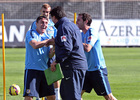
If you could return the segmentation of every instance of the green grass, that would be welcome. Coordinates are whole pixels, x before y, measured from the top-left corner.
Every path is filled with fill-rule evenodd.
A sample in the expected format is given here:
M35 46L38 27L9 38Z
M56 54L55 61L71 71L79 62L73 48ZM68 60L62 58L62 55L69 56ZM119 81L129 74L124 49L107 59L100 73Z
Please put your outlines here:
M109 80L113 95L119 100L140 100L140 48L103 48L104 58L105 56L106 63L108 70L109 75L108 76ZM23 96L22 98L23 91L23 87L24 81L23 83L24 76L24 72L25 52L25 48L6 48L5 51L5 57L6 77L6 100L24 100ZM3 100L3 74L2 55L2 49L0 49L0 93L0 100ZM17 96L10 96L8 92L9 86L14 83L19 85L21 89L21 93ZM85 93L83 96L83 100L104 100L104 98L96 95L96 94L93 89L92 92L89 94Z

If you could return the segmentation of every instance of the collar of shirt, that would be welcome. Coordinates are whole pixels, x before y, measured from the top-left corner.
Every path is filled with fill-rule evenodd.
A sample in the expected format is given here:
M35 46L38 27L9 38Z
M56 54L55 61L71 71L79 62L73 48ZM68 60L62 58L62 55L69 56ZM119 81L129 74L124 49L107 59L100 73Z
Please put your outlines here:
M66 17L64 17L60 19L55 25L55 26L58 30L59 24L60 26L63 22L68 21L70 20Z

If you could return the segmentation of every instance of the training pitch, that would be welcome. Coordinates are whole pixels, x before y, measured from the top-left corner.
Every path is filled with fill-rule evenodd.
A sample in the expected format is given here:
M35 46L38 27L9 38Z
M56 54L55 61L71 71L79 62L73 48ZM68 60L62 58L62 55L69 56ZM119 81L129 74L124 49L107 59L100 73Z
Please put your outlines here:
M113 48L107 47L109 48L103 48L103 51L106 63L108 70L108 76L109 80L113 95L119 100L140 100L140 49L139 47L135 48L131 47L132 48L123 48L117 47ZM6 83L6 100L23 100L25 99L21 96L23 95L24 75L25 55L25 48L6 48L5 51L5 57ZM3 65L2 48L0 48L0 100L3 100ZM12 84L17 84L19 85L21 89L21 93L17 96L11 96L9 93L9 86ZM83 100L104 100L104 98L102 97L97 96L94 91L93 89L92 92L89 94L85 93L83 96Z

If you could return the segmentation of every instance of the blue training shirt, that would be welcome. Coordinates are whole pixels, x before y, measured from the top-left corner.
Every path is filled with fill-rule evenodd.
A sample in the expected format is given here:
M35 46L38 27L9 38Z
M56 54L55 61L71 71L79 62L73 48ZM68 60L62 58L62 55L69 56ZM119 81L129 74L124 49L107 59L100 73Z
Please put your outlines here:
M86 33L85 35L82 31L82 42L88 44L90 44L92 46L92 50L91 48L90 52L86 52L85 50L86 59L87 57L88 67L88 71L93 71L98 70L102 68L106 68L106 66L104 58L102 51L101 45L100 42L99 34L96 32L95 31L93 28L89 28L87 32Z
M46 34L48 34L50 40L51 39L53 35L54 39L57 33L57 30L54 26L54 24L50 18L49 21L48 26L46 30ZM31 30L32 29L36 30L36 21L34 21L31 26Z
M49 38L45 33L41 35L42 34L40 34L35 30L30 30L26 33L25 44L26 50L25 65L25 70L28 69L32 69L39 70L43 71L48 68L47 61L48 63L49 56L49 52L50 48L49 47L45 47L45 46L38 49L34 49L29 43L31 40L42 41L46 39L50 39Z
M52 20L50 18L48 24L45 34L47 34L49 37L50 40L53 36L55 38L57 33L57 29L56 29ZM31 26L31 29L36 30L36 21L34 21ZM50 59L51 63L55 58L55 56L54 56ZM50 45L50 48L52 48L52 45ZM49 65L51 64L49 63L48 63Z

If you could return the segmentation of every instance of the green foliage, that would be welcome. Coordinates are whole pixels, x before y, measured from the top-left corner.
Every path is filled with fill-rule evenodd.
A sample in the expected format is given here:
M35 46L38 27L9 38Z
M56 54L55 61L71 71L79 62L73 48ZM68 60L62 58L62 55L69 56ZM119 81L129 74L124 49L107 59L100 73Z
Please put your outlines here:
M103 48L104 58L105 56L106 63L108 70L108 76L109 80L113 95L119 100L140 100L140 56L140 48ZM6 48L5 51L5 57L6 77L6 99L9 100L24 100L23 96L22 98L23 93L24 81L24 77L25 57L25 48ZM2 49L0 49L0 93L0 100L3 100L3 64ZM21 93L17 96L10 96L8 92L9 92L9 86L14 83L19 85L21 89ZM93 89L92 92L90 94L86 93L83 96L83 100L104 100L104 98L96 95L96 94Z

